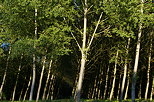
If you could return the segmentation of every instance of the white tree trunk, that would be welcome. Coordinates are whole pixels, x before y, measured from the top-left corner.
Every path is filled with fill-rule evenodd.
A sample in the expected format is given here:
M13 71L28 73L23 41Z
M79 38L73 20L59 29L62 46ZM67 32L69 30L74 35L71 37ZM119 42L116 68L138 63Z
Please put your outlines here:
M128 38L128 42L126 50L126 57L124 67L124 73L122 83L120 97L120 102L122 102L123 98L124 89L125 85L125 82L127 73L128 59L127 55L128 57L128 55L130 43L130 38Z
M120 72L119 82L118 87L117 100L119 100L119 97L121 85L122 76Z
M19 75L21 68L21 64L23 56L22 54L20 60L21 58L21 60L18 70L17 76L14 88L13 92L12 101L13 102L14 100L16 89L18 81Z
M47 101L49 98L50 91L52 94L53 92L52 93L53 89L52 91L53 88L52 88L54 85L55 76L53 75L52 74L49 87L46 99Z
M150 101L152 101L154 93L154 76L153 78L152 89L151 90Z
M147 100L148 92L149 88L150 74L150 70L151 64L150 65L151 61L152 45L152 37L151 39L153 31L150 35L150 44L149 51L148 55L149 53L148 58L148 64L147 77L147 82L145 96L145 100Z
M107 98L106 97L106 95L107 91L106 93L107 89L108 79L109 68L109 64L108 66L106 76L105 82L105 86L104 90L103 99Z
M80 98L81 92L82 84L84 77L85 66L86 60L85 54L82 54L81 65L79 76L79 79L77 84L76 97L76 102L80 102Z
M43 65L41 74L39 84L37 93L36 102L38 102L40 93L41 86L42 84L42 80L44 72L46 60L46 56L44 56L43 61Z
M128 96L128 92L130 81L129 74L128 72L128 76L126 89L125 93L124 100L126 100Z
M75 97L76 102L79 102L80 100L81 91L83 79L84 79L85 66L87 58L87 51L90 50L90 47L92 43L97 29L101 19L102 15L102 12L101 14L97 24L94 31L90 41L88 45L86 42L87 30L87 15L88 9L87 0L85 0L84 5L84 28L83 32L82 45L82 49L79 44L75 38L73 34L72 34L74 39L75 39L79 48L81 52L81 64L80 68L79 77L77 84L76 93L74 97Z
M7 73L9 62L11 50L11 48L10 48L6 62L6 66L3 78L2 83L0 89L0 100L2 100L2 96L3 86L4 86Z
M87 26L87 0L85 0L84 9L84 26L83 37L82 44L81 55L82 53L81 60L81 64L80 68L79 77L76 90L75 98L76 102L80 102L81 91L83 79L84 79L84 75L86 60L87 55L86 46L86 40Z
M132 89L131 96L132 94L131 98L132 96L132 102L135 102L135 93L136 87L135 89L136 84L136 80L138 65L139 59L140 45L141 40L142 28L142 23L140 23L139 28L138 38L137 42L136 51L135 61L133 73L132 80ZM141 1L141 11L140 9L141 15L143 15L143 5L144 1L142 0ZM141 20L141 19L140 18L140 20Z
M117 68L118 57L119 51L117 50L116 54L115 63L114 72L114 76L111 90L109 99L111 100L113 96L114 93L115 83L116 76Z
M47 79L45 85L43 95L42 100L45 100L47 87L48 85L50 76L52 63L54 61L50 60L50 62L49 66Z
M33 54L33 75L31 87L30 95L29 100L31 101L33 99L33 95L35 83L35 78L36 80L35 76L36 78L36 56L37 55ZM36 21L37 15L37 8L35 6L35 34L34 38L36 41L37 37L37 19ZM34 50L35 48L35 41L34 43Z
M23 101L25 101L25 100L27 96L28 91L31 83L32 77L30 75L30 77L27 88L24 95Z

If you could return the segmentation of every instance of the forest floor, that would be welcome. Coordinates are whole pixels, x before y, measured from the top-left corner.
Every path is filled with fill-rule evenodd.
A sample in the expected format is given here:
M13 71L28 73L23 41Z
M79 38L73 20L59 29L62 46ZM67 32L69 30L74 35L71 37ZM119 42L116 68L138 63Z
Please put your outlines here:
M45 101L39 100L38 102L76 102L74 100L70 99L62 99L58 100L43 100ZM111 100L113 101L107 100L100 100L88 99L90 100L85 99L80 101L83 102L120 102L117 100ZM151 100L142 100L136 99L136 102L154 102L154 100L150 101ZM34 101L30 101L26 100L28 101L13 101L15 102L36 102L34 99ZM123 102L131 102L131 100L129 99L127 100L123 100ZM6 101L8 100L4 101L0 101L1 102L13 102L11 101Z

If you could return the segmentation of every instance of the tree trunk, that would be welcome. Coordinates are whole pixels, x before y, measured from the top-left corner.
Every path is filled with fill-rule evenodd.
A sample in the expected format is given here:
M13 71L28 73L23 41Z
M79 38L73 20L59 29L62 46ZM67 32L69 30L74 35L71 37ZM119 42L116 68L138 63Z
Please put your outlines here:
M87 6L87 0L85 0L84 11L84 29L83 34L82 47L81 52L82 56L81 57L81 64L80 68L79 77L77 85L75 98L76 102L80 102L81 91L83 79L84 79L84 75L86 60L87 55L86 46L86 40L87 26L87 9L88 11Z
M148 58L148 64L147 77L147 82L145 96L145 100L147 100L148 93L149 87L150 75L150 71L151 63L150 65L151 60L152 46L152 37L151 39L153 31L150 35L150 46L149 51L148 55L149 53Z
M17 76L14 88L13 92L12 101L13 102L14 100L16 89L18 81L19 75L21 69L21 65L23 56L22 54L20 60L21 58L21 60L18 70Z
M23 101L25 101L29 88L31 83L32 77L30 75L30 77L27 88L24 95Z
M45 85L43 95L42 100L45 100L47 87L48 85L50 76L52 63L54 61L50 60L49 68L48 73L47 79Z
M108 80L108 75L109 71L109 67L108 65L107 74L106 72L106 77L105 82L106 80L105 85L104 94L103 97L104 95L103 99L107 98L106 97L107 90Z
M3 87L5 83L7 71L8 69L10 56L11 50L11 48L10 48L6 62L6 68L5 69L3 78L2 83L0 89L0 100L2 100L2 95Z
M75 96L76 92L76 88L78 79L78 74L76 75L75 84L72 91L72 96ZM75 97L74 98L75 100Z
M98 77L96 75L94 85L92 93L92 99L96 98L95 97L97 85L97 79Z
M43 61L43 65L41 74L40 78L39 85L38 89L37 94L36 102L38 102L40 93L41 86L42 84L42 80L44 72L46 60L46 56L44 56Z
M124 100L126 100L128 96L128 92L130 81L129 74L128 72L128 76L126 89L125 93Z
M49 88L46 99L47 101L49 99L49 95L52 90L51 90L54 85L55 76L53 75L52 74L50 83Z
M101 87L103 80L102 76L103 78L103 70L101 70L100 80L99 85L98 96L97 95L98 99L101 99L102 98L101 91Z
M114 74L114 76L111 90L109 99L111 100L113 96L114 92L115 84L116 75L117 67L118 57L119 51L117 50L115 61Z
M83 34L82 45L82 49L76 39L74 38L75 39L79 48L81 52L81 63L80 67L79 78L77 84L76 93L74 97L75 97L76 102L79 102L80 100L81 92L82 84L84 77L85 67L87 55L87 51L91 50L90 49L90 47L93 41L94 37L96 34L97 29L101 19L102 15L102 12L100 16L97 24L90 40L89 44L86 43L87 29L87 13L88 11L87 0L85 0L84 5L84 27ZM74 35L72 36L74 37Z
M124 73L122 83L120 97L120 102L122 102L123 98L124 89L125 85L126 76L127 74L128 60L128 55L130 43L130 38L128 38L128 42L126 50L126 57L124 67Z
M117 100L119 100L119 95L120 97L119 93L120 94L121 82L122 79L121 78L122 76L120 72L119 82L118 87Z
M153 79L152 88L151 91L150 100L151 102L153 98L152 98L154 94L154 76Z
M86 55L82 53L81 66L80 70L79 77L77 85L76 96L76 102L80 102L80 98L81 92L82 84L84 77L85 66L86 60Z
M136 84L136 80L138 65L139 59L140 45L141 41L142 27L142 23L140 23L139 28L138 38L137 42L136 51L135 61L133 73L132 80L132 89L131 96L132 94L131 98L132 96L132 102L135 102L135 93L136 87L135 89ZM143 5L144 1L142 0L141 1L141 11L140 9L141 15L143 15ZM141 18L140 19L141 21Z
M31 101L33 99L33 95L35 83L36 71L36 56L37 55L33 54L33 75L31 87L30 95L29 100ZM37 15L37 8L35 6L35 33L34 40L38 39L37 38L37 19L36 21ZM35 48L35 41L34 43L34 50Z
M142 88L142 81L140 81L139 86L138 98L141 99L141 95L142 91L141 92Z

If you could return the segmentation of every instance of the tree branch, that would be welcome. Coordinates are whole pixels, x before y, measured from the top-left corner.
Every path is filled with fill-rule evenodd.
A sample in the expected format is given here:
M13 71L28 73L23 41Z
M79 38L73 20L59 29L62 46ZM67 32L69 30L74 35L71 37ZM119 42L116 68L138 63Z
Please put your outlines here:
M73 37L76 42L76 43L78 46L80 50L81 51L82 51L81 47L78 42L73 33L71 32L72 37Z
M100 23L102 17L103 11L100 16L96 26L92 36L88 46L87 48L87 52L89 50L93 40L97 30L98 26Z

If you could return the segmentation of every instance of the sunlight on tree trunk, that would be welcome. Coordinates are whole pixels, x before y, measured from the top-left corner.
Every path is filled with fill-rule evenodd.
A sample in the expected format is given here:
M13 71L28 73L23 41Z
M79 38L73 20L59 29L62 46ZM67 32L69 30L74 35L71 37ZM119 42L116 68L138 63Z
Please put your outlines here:
M150 79L150 70L151 64L150 65L151 61L152 45L152 36L153 32L151 32L149 38L150 36L150 44L149 51L148 55L149 53L148 58L148 64L147 77L147 82L145 96L145 100L147 100L148 93L149 87L149 85L150 81L149 83Z
M125 93L124 100L126 100L128 96L128 91L130 83L129 72L128 75L127 79L128 78L127 80L127 84Z
M153 75L153 80L151 92L150 97L150 101L152 101L154 93L154 77Z
M122 83L120 97L120 102L122 102L123 98L124 90L126 77L127 73L128 61L128 55L130 43L130 38L128 38L128 43L126 49L126 55L124 67L124 73Z
M5 69L3 78L2 83L0 89L0 100L2 100L3 87L5 83L6 79L7 72L9 64L10 55L11 51L11 47L10 49L7 57L6 64L6 68Z
M29 90L32 78L30 75L30 78L25 92L23 100L24 102L27 96L28 90Z
M50 75L51 71L51 68L53 60L50 60L50 62L49 66L47 79L45 85L43 95L42 100L45 100L47 87L49 82Z
M33 75L31 88L29 100L31 101L33 99L33 95L35 83L35 78L36 80L35 76L36 78L36 56L37 55L33 54ZM37 19L36 21L38 11L37 10L36 6L35 8L35 34L34 38L36 41L37 37ZM34 43L34 50L35 48L35 41Z
M104 100L106 97L107 89L108 85L107 87L108 83L108 79L109 75L108 75L110 67L109 69L109 64L108 66L106 74L105 85L105 87L103 97Z
M46 60L46 56L44 56L43 59L43 63L42 70L39 83L38 89L37 93L36 102L38 102L40 94L40 90L42 85L42 80L44 73L45 66Z
M131 93L132 97L131 95L132 101L133 102L135 102L135 93L136 87L135 89L136 85L136 80L138 65L139 59L140 45L141 41L142 27L142 23L140 23L139 26L139 30L137 43L136 50L135 61L133 73L132 80L132 91ZM140 9L141 15L143 15L143 5L144 1L142 0L141 1L141 11ZM140 19L141 21L141 18Z
M119 51L117 49L115 61L114 72L114 76L111 90L109 99L112 100L113 95L114 93L115 83L116 77L117 67L118 57Z
M19 75L21 68L21 66L23 55L22 53L20 60L20 64L18 70L17 76L14 88L13 92L12 101L13 102L14 100L15 95L16 91L17 83L18 83Z

